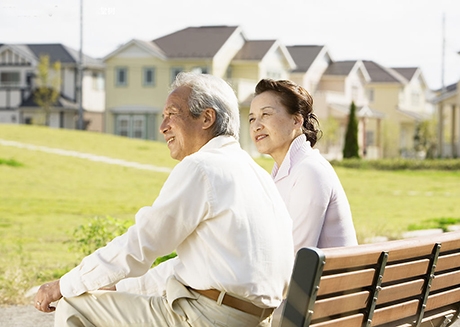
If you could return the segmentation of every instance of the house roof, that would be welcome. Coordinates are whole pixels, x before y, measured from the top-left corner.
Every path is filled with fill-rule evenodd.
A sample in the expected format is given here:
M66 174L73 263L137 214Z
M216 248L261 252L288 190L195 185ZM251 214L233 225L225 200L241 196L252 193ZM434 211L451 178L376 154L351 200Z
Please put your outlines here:
M105 56L101 59L104 61L123 51L133 45L137 46L151 54L151 55L156 56L162 59L167 59L166 55L165 54L157 45L150 41L148 41L137 39L131 39L130 41L120 46L116 49Z
M8 46L14 51L16 51L22 55L25 55L26 57L30 57L38 61L41 55L49 55L51 63L52 62L60 61L63 64L78 64L79 60L79 51L66 46L62 44L56 43L58 44L2 44ZM83 66L90 66L103 68L102 60L98 59L83 54Z
M276 40L247 40L243 46L233 59L236 60L262 60L267 53L276 42Z
M349 75L352 70L358 61L354 60L352 61L339 61L331 63L324 73L324 75L329 75L344 76Z
M78 110L79 108L78 104L76 102L61 95L58 99L57 102L51 107L56 108L71 109ZM33 93L27 97L27 98L23 100L19 106L21 108L35 108L39 107L35 102Z
M417 67L395 67L391 68L393 69L403 76L409 81L412 80L412 79L419 68Z
M178 58L213 58L229 38L239 27L237 26L203 26L199 27L190 27L156 39L151 41L165 53L167 57L171 59Z
M371 79L371 82L380 83L393 83L406 84L407 82L406 78L398 72L390 68L385 67L373 61L364 60L363 62L367 71Z
M306 72L320 53L323 50L324 46L314 45L295 45L293 46L287 46L287 48L298 68L292 72Z

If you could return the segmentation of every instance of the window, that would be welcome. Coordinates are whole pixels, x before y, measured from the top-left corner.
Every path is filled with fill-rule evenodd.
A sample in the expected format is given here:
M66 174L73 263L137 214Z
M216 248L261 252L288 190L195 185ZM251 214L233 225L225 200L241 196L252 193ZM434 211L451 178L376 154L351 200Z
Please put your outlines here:
M352 100L356 102L358 99L359 94L359 90L358 86L354 85L351 90Z
M144 67L143 70L143 85L146 86L154 86L155 84L155 68L153 67Z
M174 82L174 81L176 77L180 72L185 71L182 68L174 67L172 68L171 69L171 83Z
M20 84L20 73L18 72L1 72L0 75L0 84L4 86L15 86Z
M104 81L103 74L100 72L93 72L92 75L92 84L93 90L99 90L97 91L104 90Z
M374 144L374 131L366 131L366 142L365 146L367 147L368 146L373 146Z
M116 129L117 133L115 134L122 136L128 136L129 132L129 116L128 116L122 115L124 116L118 116L117 119L117 124Z
M413 91L411 95L412 105L415 106L419 106L420 104L420 96L419 92L415 91Z
M374 100L374 89L372 88L368 90L368 100L371 102L375 101Z
M194 73L203 74L207 74L208 72L208 71L207 67L194 67L191 71Z
M132 137L134 138L138 138L142 139L144 138L145 124L145 117L143 116L134 116L133 118L133 122Z
M116 130L115 134L118 135L133 138L138 138L142 139L146 138L146 116L138 114L134 114L132 115L118 115L116 118Z
M126 67L118 67L116 68L115 69L115 82L116 86L127 86L128 70Z

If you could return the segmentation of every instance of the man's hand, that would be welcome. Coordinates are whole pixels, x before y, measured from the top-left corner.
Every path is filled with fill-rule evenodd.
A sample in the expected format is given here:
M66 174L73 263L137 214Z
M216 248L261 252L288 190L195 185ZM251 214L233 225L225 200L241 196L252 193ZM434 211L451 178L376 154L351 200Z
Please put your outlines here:
M51 312L55 311L55 307L50 306L51 303L56 301L60 299L62 295L60 291L60 284L58 280L42 285L39 289L35 297L35 308L40 311L45 312Z

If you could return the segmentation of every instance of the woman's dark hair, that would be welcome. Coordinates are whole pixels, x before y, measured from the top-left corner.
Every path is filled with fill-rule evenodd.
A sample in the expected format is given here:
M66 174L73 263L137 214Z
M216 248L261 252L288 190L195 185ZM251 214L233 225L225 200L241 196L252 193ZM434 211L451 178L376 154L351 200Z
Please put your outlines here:
M302 114L304 121L302 128L303 133L306 135L307 141L310 141L312 148L323 134L319 127L320 125L319 121L316 115L313 111L313 98L303 87L288 80L281 80L263 79L256 85L255 92L255 96L267 91L273 91L278 95L281 103L291 115Z

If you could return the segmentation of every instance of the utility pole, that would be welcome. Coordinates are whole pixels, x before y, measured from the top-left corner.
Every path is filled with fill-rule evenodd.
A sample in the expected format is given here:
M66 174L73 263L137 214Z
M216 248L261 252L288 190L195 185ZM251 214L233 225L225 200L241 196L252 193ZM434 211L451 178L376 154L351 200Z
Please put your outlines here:
M78 85L77 89L78 95L78 100L77 100L79 105L78 116L78 128L79 130L83 130L83 108L82 103L83 95L82 97L83 67L83 49L82 51L83 45L83 0L80 0L80 47L79 52L78 75Z
M442 20L442 61L441 74L442 92L446 91L445 90L445 80L444 76L445 72L445 13L443 13Z

